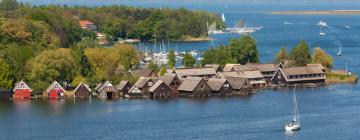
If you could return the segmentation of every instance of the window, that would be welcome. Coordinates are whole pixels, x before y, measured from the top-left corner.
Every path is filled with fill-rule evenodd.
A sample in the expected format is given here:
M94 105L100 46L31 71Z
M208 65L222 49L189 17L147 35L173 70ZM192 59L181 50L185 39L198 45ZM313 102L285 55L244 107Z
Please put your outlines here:
M229 87L229 84L225 83L227 84L224 84L224 87L227 88Z
M153 82L148 82L148 86L153 86Z

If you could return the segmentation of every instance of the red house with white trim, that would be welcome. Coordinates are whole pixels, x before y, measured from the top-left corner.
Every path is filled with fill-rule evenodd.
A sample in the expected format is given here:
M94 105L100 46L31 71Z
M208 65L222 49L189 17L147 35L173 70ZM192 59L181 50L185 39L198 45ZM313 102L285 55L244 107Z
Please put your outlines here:
M46 92L49 98L64 98L65 96L65 91L61 85L56 81L54 81L46 90Z
M13 98L18 98L22 99L26 98L30 98L30 95L32 91L29 86L24 82L26 81L21 80L21 81L15 84L15 88L13 90Z

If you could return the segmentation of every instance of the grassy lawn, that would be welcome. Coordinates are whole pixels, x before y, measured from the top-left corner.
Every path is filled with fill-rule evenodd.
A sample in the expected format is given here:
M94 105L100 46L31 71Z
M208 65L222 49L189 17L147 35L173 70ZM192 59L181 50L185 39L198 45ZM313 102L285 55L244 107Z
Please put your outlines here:
M355 75L350 75L335 73L328 72L327 74L326 72L326 83L357 83L358 77Z

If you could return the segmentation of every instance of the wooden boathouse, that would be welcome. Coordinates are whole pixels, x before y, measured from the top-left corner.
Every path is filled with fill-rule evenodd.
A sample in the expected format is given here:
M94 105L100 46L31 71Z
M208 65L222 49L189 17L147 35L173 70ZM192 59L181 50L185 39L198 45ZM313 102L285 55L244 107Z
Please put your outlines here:
M178 89L180 94L180 96L191 96L195 97L204 96L209 96L213 93L211 93L211 89L203 78L199 77L188 77L183 79L182 83Z
M162 80L158 80L153 86L149 88L150 97L153 98L168 98L173 96L174 94L173 90L163 81Z
M32 89L26 84L24 80L19 81L21 82L16 83L14 88L13 91L13 98L18 99L29 99L31 95L32 91Z
M75 98L90 98L91 96L91 90L88 85L84 83L81 83L75 88L74 93Z

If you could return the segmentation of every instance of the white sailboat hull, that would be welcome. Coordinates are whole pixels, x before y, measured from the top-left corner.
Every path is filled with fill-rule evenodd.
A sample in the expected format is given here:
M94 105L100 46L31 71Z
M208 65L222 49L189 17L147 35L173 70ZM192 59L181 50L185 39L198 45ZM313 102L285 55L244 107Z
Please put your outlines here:
M291 125L287 124L286 126L285 124L285 130L288 131L295 131L300 129L300 124L295 124Z

